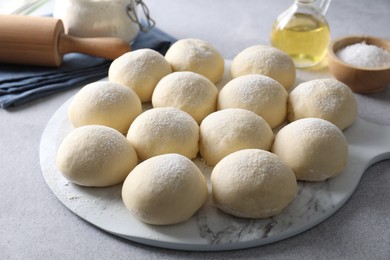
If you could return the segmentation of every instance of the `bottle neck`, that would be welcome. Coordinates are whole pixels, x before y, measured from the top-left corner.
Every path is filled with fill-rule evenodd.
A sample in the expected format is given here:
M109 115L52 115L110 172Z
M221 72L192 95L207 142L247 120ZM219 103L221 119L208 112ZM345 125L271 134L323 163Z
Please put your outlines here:
M295 0L295 3L303 8L312 8L317 10L323 15L325 15L330 4L331 0L322 0L318 2L320 3L315 3L318 1L314 0Z

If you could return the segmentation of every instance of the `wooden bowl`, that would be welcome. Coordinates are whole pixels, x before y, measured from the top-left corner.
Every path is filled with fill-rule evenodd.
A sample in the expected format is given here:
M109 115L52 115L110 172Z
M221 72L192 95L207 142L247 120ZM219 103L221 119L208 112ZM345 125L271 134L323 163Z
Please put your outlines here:
M330 71L335 78L349 86L353 92L364 94L378 92L384 89L390 82L390 65L385 67L372 68L355 66L344 62L339 58L338 58L336 54L339 49L357 43L365 42L370 45L375 45L384 49L390 52L390 42L383 39L367 36L350 36L335 40L330 44L328 52L328 64Z

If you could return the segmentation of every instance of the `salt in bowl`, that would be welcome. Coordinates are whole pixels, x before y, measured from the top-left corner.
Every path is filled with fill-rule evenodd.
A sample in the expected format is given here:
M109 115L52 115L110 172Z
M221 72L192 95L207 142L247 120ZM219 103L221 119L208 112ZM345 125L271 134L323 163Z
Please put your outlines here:
M330 71L335 78L349 86L353 92L364 94L378 92L384 89L390 82L390 65L379 67L362 67L349 64L339 58L336 53L344 47L358 43L364 42L369 45L375 45L384 49L390 52L390 42L380 38L365 36L350 36L335 40L330 44L328 52L328 65Z

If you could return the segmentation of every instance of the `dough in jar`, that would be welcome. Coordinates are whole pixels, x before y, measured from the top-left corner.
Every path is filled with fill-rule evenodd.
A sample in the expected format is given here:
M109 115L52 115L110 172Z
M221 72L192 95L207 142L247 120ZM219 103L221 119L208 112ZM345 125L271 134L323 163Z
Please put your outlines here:
M111 63L108 74L109 81L118 83L126 86L134 90L137 94L142 102L147 102L151 101L153 91L160 79L172 72L172 70L166 59L159 53L151 49L140 49L126 53L116 59Z
M165 154L150 158L136 166L126 179L122 188L122 198L126 208L130 211L140 220L149 224L162 225L176 224L187 220L204 204L207 198L208 192L206 180L202 173L192 161L185 157L178 154Z
M204 119L200 126L200 138L199 147L200 153L204 161L213 166L217 164L222 158L233 152L244 149L255 148L267 150L270 150L274 136L271 128L263 118L251 111L238 108L231 108L218 111L211 114Z
M226 84L219 93L218 98L218 110L229 108L240 108L249 110L259 115L273 128L279 125L285 120L287 111L287 102L288 94L282 85L275 80L269 77L257 74L250 74L235 78Z
M68 117L72 125L75 127L86 125L104 125L115 129L122 133L126 133L130 125L133 121L142 111L141 101L133 90L117 83L102 81L95 82L85 85L75 96L70 105L68 111Z
M328 121L317 118L305 118L293 122L285 126L276 134L274 143L272 147L272 152L278 155L294 172L298 180L307 181L322 181L340 174L346 166L348 159L348 144L346 138L338 127Z
M295 66L292 59L285 53L273 47L260 45L256 45L247 48L242 51L233 59L230 70L232 78L235 78L243 75L252 74L261 74L272 78L280 83L287 91L291 88L295 81L296 75Z
M175 72L164 77L157 85L153 93L152 100L153 107L174 107L182 110L188 113L196 120L198 124L209 114L215 111L218 93L218 90L214 84L207 78L199 74L187 71L185 72Z
M205 41L197 39L181 39L176 42L170 47L165 55L165 57L172 67L173 71L191 71L202 75L206 77L214 83L216 83L222 78L224 70L224 60L222 56L217 49L216 49L209 43Z
M170 107L166 107L162 108L154 108L146 111L136 118L131 125L127 134L127 138L133 145L140 159L145 160L151 157L158 155L170 153L177 153L185 156L191 159L196 157L198 152L199 132L199 127L195 120L187 113L178 109Z
M251 218L266 218L280 213L293 199L297 192L297 182L294 174L284 162L276 155L264 150L256 149L245 149L230 154L224 158L216 165L211 174L212 194L213 200L219 209L227 213L238 217Z
M71 131L64 139L59 147L56 158L56 165L65 178L76 184L84 186L96 186L101 187L108 186L120 183L126 178L129 173L137 164L137 155L133 147L121 133L114 129L105 126L97 125L89 125L87 126L82 126Z
M294 121L303 118L313 117L327 120L334 124L342 130L352 125L356 118L358 109L355 97L352 91L343 83L334 79L317 79L302 83L295 88L290 94L288 100L288 121Z

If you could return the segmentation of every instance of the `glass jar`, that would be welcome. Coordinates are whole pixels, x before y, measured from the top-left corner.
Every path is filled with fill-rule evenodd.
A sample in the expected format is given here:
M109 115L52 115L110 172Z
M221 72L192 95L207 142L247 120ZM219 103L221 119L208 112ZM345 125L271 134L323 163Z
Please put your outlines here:
M55 3L53 15L63 21L66 33L73 36L82 37L117 37L129 42L132 42L140 30L145 32L151 29L155 23L149 16L149 10L142 0L56 0ZM142 7L143 14L145 18L145 24L142 24L139 15L138 4Z

